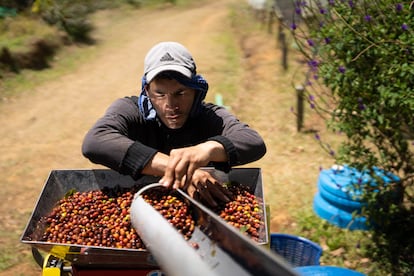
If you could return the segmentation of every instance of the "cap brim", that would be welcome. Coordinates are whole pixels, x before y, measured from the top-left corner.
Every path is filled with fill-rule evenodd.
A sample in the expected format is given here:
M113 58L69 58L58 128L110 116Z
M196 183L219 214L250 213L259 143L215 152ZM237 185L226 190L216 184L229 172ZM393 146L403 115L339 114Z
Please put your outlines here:
M163 66L158 67L148 72L147 71L146 78L148 83L152 81L155 76L162 72L167 71L174 71L180 73L185 76L191 79L192 73L188 68L182 66L174 65L165 65Z

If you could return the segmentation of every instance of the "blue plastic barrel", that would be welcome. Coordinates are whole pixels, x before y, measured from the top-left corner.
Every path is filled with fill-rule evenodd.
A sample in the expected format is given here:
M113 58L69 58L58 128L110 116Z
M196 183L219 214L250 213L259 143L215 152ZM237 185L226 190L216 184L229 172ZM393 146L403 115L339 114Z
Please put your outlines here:
M329 169L322 170L319 175L318 181L318 185L324 188L330 193L342 198L353 201L361 201L362 187L368 184L372 186L376 186L376 182L370 175L369 171L365 171L361 172L354 168L345 165L343 166L334 166ZM398 177L391 173L375 167L373 169L374 173L386 183L399 181Z
M354 212L359 213L364 205L367 205L359 200L353 199L351 197L347 198L345 197L339 196L335 193L333 193L323 185L321 184L323 183L318 183L318 191L321 197L330 204L335 206L342 210L352 213Z
M354 168L345 165L343 166L334 166L330 169L322 170L319 175L318 182L318 191L315 195L314 200L314 210L317 215L331 223L342 228L347 228L351 230L367 230L368 226L366 222L366 218L359 216L354 217L354 214L360 214L362 209L365 204L362 200L362 193L365 185L370 185L374 188L377 184L375 179L371 177L369 171L359 171ZM387 172L378 168L374 167L373 170L377 177L381 178L385 184L393 182L399 181L399 178L391 173Z
M331 204L325 200L321 197L320 193L317 193L314 198L314 203L313 207L314 211L317 215L323 219L327 220L328 222L341 228L345 228L351 230L368 230L369 228L365 217L361 216L357 217L353 216L353 213L346 210L342 209L337 206Z

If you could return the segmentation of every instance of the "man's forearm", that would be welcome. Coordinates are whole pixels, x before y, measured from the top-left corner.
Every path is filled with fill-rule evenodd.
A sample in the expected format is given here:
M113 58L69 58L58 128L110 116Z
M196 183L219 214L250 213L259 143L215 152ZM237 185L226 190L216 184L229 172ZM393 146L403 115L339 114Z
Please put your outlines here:
M142 174L148 175L159 176L163 176L165 172L168 162L169 156L160 152L157 152L153 157L144 167L142 171Z

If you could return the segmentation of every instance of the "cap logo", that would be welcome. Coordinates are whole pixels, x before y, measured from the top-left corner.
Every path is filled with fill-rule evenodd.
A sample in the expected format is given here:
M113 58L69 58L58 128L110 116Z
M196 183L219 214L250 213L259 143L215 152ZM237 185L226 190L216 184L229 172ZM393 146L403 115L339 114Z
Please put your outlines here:
M168 52L166 53L161 57L160 61L173 61L174 59Z

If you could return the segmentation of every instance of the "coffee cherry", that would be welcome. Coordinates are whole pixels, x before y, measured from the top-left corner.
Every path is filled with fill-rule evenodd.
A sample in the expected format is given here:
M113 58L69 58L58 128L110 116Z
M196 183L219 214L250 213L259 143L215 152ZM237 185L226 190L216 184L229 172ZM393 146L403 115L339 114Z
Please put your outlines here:
M264 220L264 213L261 207L261 199L250 193L249 188L238 183L230 183L226 186L233 194L233 199L224 205L220 206L215 210L218 215L231 225L252 238L255 241L259 242L264 240L265 233Z

